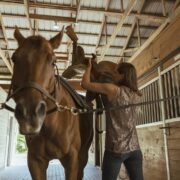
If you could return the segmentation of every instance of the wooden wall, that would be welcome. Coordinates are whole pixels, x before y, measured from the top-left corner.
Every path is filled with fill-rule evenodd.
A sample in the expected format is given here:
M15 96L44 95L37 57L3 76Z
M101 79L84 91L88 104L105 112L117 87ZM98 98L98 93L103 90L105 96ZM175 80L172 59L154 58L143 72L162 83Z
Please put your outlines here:
M137 128L138 132L139 142L142 150L143 156L143 163L144 179L147 180L153 180L151 179L158 180L167 180L166 170L165 155L164 145L163 130L158 128L162 126L157 125L159 126L154 126L142 128Z
M168 124L168 125L170 128L167 138L168 142L168 148L170 164L170 170L171 180L180 180L180 119L179 117L179 122L176 122Z
M144 73L154 66L159 62L171 52L177 48L180 47L180 18L178 17L166 27L153 42L136 57L132 62L132 64L134 64L137 70L138 76L142 75Z

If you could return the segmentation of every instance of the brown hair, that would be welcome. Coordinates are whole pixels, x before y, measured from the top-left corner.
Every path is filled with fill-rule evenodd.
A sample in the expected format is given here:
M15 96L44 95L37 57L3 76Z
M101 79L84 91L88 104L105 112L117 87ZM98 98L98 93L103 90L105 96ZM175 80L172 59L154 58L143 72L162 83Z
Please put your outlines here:
M124 86L128 87L139 95L141 95L141 94L138 89L137 82L137 75L135 67L130 63L123 62L121 63L120 63L117 70L118 70L119 74L122 74L124 77L123 78L119 83L119 85L124 85Z

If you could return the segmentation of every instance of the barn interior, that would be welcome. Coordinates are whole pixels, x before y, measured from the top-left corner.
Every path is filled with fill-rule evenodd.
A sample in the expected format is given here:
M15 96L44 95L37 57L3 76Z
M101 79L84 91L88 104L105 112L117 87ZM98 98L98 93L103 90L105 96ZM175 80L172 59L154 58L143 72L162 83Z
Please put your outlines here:
M13 65L12 56L18 45L14 37L14 32L16 25L25 38L32 35L39 35L49 39L59 33L64 26L65 30L61 45L55 51L57 68L56 73L62 75L64 71L71 67L73 71L69 71L71 78L65 78L77 93L85 95L87 91L80 86L84 69L84 65L80 64L73 66L72 62L73 50L73 40L69 37L67 27L71 27L77 38L77 44L82 47L86 58L92 58L92 54L96 54L96 59L98 63L102 61L109 61L114 63L127 62L131 63L136 67L138 79L138 86L143 95L142 102L150 102L141 105L141 110L138 115L138 120L136 126L143 155L143 168L145 180L180 180L180 134L179 130L180 126L180 0L74 0L0 0L0 104L5 102L11 84L11 80L13 72ZM18 125L13 113L1 107L0 112L0 179L14 180L15 179L31 179L27 168L26 155L27 150L24 143L18 144L25 141L18 131ZM104 113L100 114L94 112L94 139L89 152L90 156L87 168L85 170L85 180L100 179L105 140L105 118ZM64 179L64 173L63 168L53 161L48 169L48 179ZM129 179L124 166L119 173L119 179L127 180ZM7 103L13 107L15 106L14 101L11 100ZM19 172L26 172L20 176Z

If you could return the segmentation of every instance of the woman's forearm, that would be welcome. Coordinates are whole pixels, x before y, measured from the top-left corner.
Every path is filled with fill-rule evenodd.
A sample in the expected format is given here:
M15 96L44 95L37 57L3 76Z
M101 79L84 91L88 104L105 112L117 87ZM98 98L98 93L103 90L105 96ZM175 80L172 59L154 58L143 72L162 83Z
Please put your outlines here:
M89 68L88 67L84 74L82 79L82 83L81 84L83 88L87 89L89 84L90 84L90 77L91 69Z

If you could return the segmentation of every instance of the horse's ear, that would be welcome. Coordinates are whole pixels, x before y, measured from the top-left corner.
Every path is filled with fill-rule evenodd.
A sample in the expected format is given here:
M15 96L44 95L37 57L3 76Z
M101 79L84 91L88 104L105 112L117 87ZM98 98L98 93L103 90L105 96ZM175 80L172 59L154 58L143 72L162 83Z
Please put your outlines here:
M25 38L24 37L20 32L17 26L15 27L14 36L17 41L19 46L24 42Z
M62 29L61 31L62 32L60 32L55 36L49 40L50 43L53 49L57 49L61 43L64 31L64 25Z

